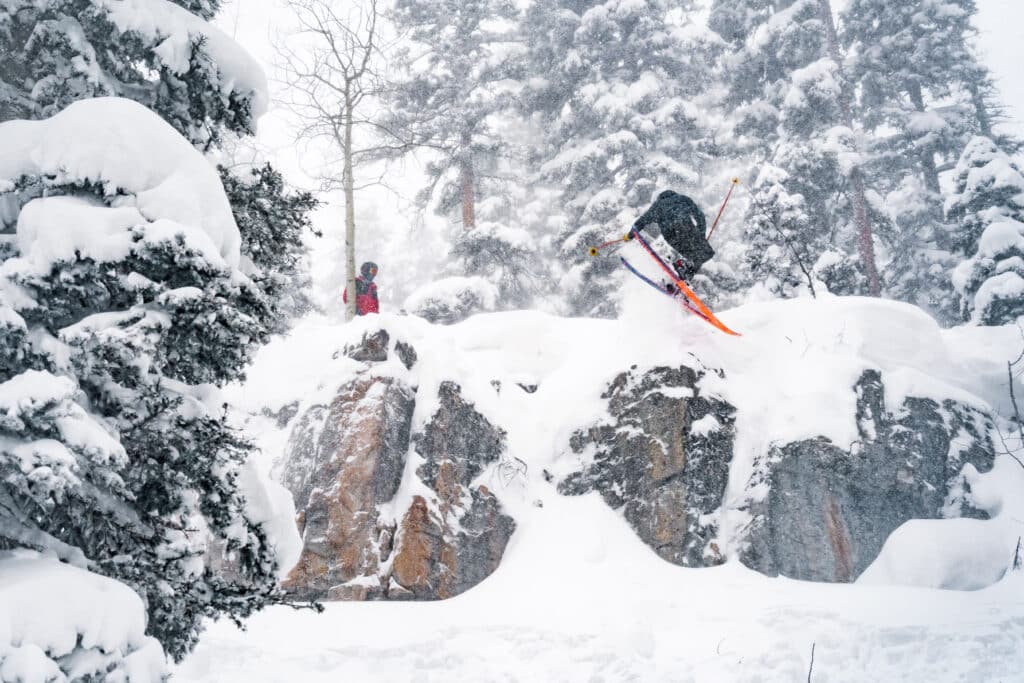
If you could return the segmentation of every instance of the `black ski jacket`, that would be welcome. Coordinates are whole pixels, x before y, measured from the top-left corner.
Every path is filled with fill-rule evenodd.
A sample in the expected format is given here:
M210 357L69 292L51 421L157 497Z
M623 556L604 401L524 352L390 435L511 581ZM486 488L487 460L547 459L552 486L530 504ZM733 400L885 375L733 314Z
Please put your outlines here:
M654 223L658 225L665 240L685 259L698 269L716 253L706 239L706 219L702 211L689 197L668 190L661 193L653 205L633 224L636 230L641 231Z

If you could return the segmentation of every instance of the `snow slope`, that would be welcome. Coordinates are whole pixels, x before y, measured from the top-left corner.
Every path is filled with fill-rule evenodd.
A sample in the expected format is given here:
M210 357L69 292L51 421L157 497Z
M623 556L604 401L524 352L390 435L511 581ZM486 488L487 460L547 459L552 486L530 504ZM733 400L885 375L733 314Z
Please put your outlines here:
M519 524L498 572L467 593L446 602L407 604L330 604L324 616L276 609L253 618L245 635L226 625L215 626L176 674L183 681L398 680L798 680L806 677L811 647L815 643L815 681L912 680L1010 680L1024 669L1024 578L1018 573L976 593L900 587L891 584L946 585L958 576L999 578L1010 564L1017 535L1024 531L1024 470L1002 455L993 473L976 475L975 486L994 519L975 523L968 557L946 544L964 537L963 520L943 521L890 542L871 574L873 584L824 585L765 578L733 562L716 569L688 570L663 562L596 496L562 498L542 476L545 469L559 477L581 465L565 446L573 429L592 423L605 410L600 395L609 380L634 363L645 366L699 362L725 371L725 381L709 372L703 386L737 406L737 437L720 546L734 558L746 502L764 492L746 487L753 461L770 443L823 434L842 444L855 439L853 383L866 367L881 369L889 403L898 406L905 394L957 399L983 407L1001 405L1006 359L1016 354L1020 342L1016 329L944 330L913 306L868 299L795 300L746 306L721 316L744 336L733 340L679 311L674 303L631 283L625 292L627 314L619 321L556 318L533 312L486 314L452 327L434 327L412 317L379 316L341 327L313 319L265 349L244 385L228 392L237 407L250 412L298 401L301 408L331 395L360 365L333 353L379 323L416 348L420 360L412 371L421 391L413 426L425 424L433 411L422 389L453 378L482 414L508 431L509 453L530 465L527 475L505 486L493 470L481 475ZM249 422L264 451L263 468L283 449L285 434L264 417ZM518 390L515 383L539 385L534 394Z
M518 515L519 526L501 568L480 586L452 600L436 603L334 603L320 616L277 608L254 617L246 634L226 625L215 625L175 676L180 681L589 681L798 681L806 678L812 644L816 649L815 681L1012 681L1024 667L1024 595L1019 577L978 593L815 584L763 577L733 564L710 570L686 570L665 563L635 537L625 524L596 497L569 499L548 495L543 506Z

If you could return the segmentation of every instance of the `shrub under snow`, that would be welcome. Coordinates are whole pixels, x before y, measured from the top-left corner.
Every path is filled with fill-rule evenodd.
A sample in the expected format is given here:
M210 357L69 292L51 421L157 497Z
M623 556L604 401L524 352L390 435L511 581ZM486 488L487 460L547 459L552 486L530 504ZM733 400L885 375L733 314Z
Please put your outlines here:
M424 318L431 322L445 324L453 324L479 312L490 311L494 309L498 295L497 287L482 277L452 277L441 279L420 288L406 299L403 308L410 313Z
M139 596L123 584L30 551L0 552L0 680L24 683L62 683L66 681L103 680L112 683L145 683L162 680L166 674L166 661L159 643L145 634L146 618L144 606Z

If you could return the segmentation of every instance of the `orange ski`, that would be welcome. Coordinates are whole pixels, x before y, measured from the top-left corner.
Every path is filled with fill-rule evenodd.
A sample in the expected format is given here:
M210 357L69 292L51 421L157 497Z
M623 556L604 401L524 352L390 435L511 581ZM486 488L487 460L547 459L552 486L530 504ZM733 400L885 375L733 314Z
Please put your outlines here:
M711 324L722 332L734 336L741 336L740 334L732 330L719 320L695 294L659 256L636 230L631 229L630 236L636 239L644 249L658 264L675 284L681 292L707 320Z

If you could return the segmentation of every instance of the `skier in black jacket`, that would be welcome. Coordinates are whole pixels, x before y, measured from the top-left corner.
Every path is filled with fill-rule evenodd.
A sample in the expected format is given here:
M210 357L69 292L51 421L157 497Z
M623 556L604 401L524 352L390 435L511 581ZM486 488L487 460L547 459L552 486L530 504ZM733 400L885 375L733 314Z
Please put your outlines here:
M680 256L672 264L681 280L690 280L715 253L706 238L706 218L698 206L688 197L667 189L659 195L654 203L634 224L633 228L639 232L653 224L657 224L663 237Z

